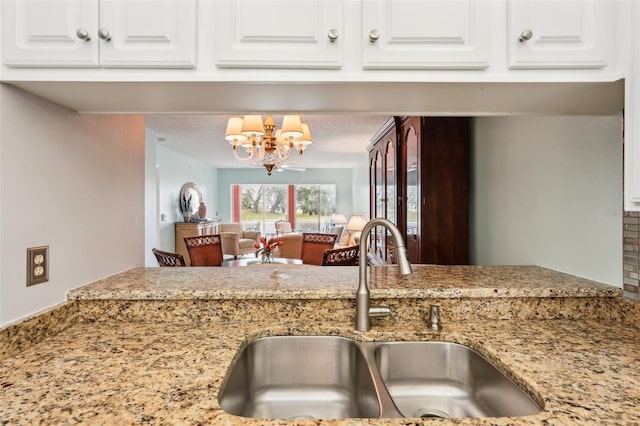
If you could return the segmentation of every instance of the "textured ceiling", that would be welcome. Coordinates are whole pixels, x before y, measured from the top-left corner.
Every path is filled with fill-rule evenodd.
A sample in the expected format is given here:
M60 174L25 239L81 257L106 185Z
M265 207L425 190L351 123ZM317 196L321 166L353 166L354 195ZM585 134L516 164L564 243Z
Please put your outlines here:
M301 161L295 167L312 168L349 168L359 164L365 164L367 156L366 147L375 133L382 127L389 117L385 115L302 115L303 121L309 124L313 137L313 143L305 152ZM218 168L228 168L249 167L248 165L235 159L231 147L224 138L227 122L229 115L158 115L146 115L146 127L157 133L160 144L175 151L206 162ZM274 119L278 127L282 122L282 116L274 115Z

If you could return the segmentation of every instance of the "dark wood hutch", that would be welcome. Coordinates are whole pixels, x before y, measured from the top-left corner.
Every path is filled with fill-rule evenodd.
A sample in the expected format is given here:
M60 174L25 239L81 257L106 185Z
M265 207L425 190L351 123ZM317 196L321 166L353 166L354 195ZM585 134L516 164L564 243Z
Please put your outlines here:
M411 263L447 264L467 264L469 248L469 157L470 119L465 117L404 117L391 118L373 137L369 149L371 217L384 217L396 224L404 237ZM391 240L384 234L375 233L371 238L380 255L387 258L392 257L393 250Z

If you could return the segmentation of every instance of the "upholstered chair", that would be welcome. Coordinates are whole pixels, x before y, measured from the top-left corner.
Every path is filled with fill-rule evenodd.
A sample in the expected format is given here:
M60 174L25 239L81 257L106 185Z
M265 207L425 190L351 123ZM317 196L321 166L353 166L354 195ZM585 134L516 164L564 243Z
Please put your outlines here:
M156 258L160 267L182 267L186 266L183 254L164 251L154 248L153 247L152 251Z
M309 264L321 266L325 250L334 248L337 238L336 234L313 233L303 233L302 248L302 254L301 258L304 264Z
M220 236L222 237L222 250L225 255L232 255L236 260L239 255L254 253L256 250L255 246L259 241L261 235L260 231L244 231L241 223L228 223L219 225Z
M303 234L299 233L289 233L277 238L284 243L275 249L274 252L275 257L295 259L302 259L302 246Z
M201 236L185 237L184 239L187 250L189 254L190 262L190 266L222 266L223 258L221 239L220 235L203 235Z
M276 237L280 237L286 234L291 233L293 232L292 227L290 222L288 221L279 220L274 223L276 231Z
M341 247L325 250L323 255L322 266L357 266L359 263L359 246L355 245L356 246L349 246Z
M336 244L334 245L338 246L342 245L343 235L345 227L340 225L336 225L330 227L327 232L329 234L335 234L337 237Z

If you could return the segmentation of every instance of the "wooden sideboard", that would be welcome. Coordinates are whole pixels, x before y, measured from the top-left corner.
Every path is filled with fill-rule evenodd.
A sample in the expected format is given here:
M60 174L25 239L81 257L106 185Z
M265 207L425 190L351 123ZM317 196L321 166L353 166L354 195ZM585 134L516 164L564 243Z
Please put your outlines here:
M193 223L179 222L175 222L175 251L184 256L186 264L190 267L190 259L184 241L185 237L204 235L219 234L219 226L220 222L216 221L208 221L206 222Z

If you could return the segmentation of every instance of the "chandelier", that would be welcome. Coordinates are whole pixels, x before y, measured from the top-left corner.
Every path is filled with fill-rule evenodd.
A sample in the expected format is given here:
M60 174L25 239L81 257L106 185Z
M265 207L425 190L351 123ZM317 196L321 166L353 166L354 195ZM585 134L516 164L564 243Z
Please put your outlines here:
M232 146L235 158L241 161L248 161L253 165L266 167L267 175L271 175L272 170L280 168L285 164L295 164L300 161L304 150L313 142L308 125L301 122L300 115L286 115L283 119L282 127L276 131L276 126L271 115L267 116L263 124L261 115L247 115L243 117L233 117L228 120L225 138ZM243 148L247 153L244 157L238 153L239 148Z

